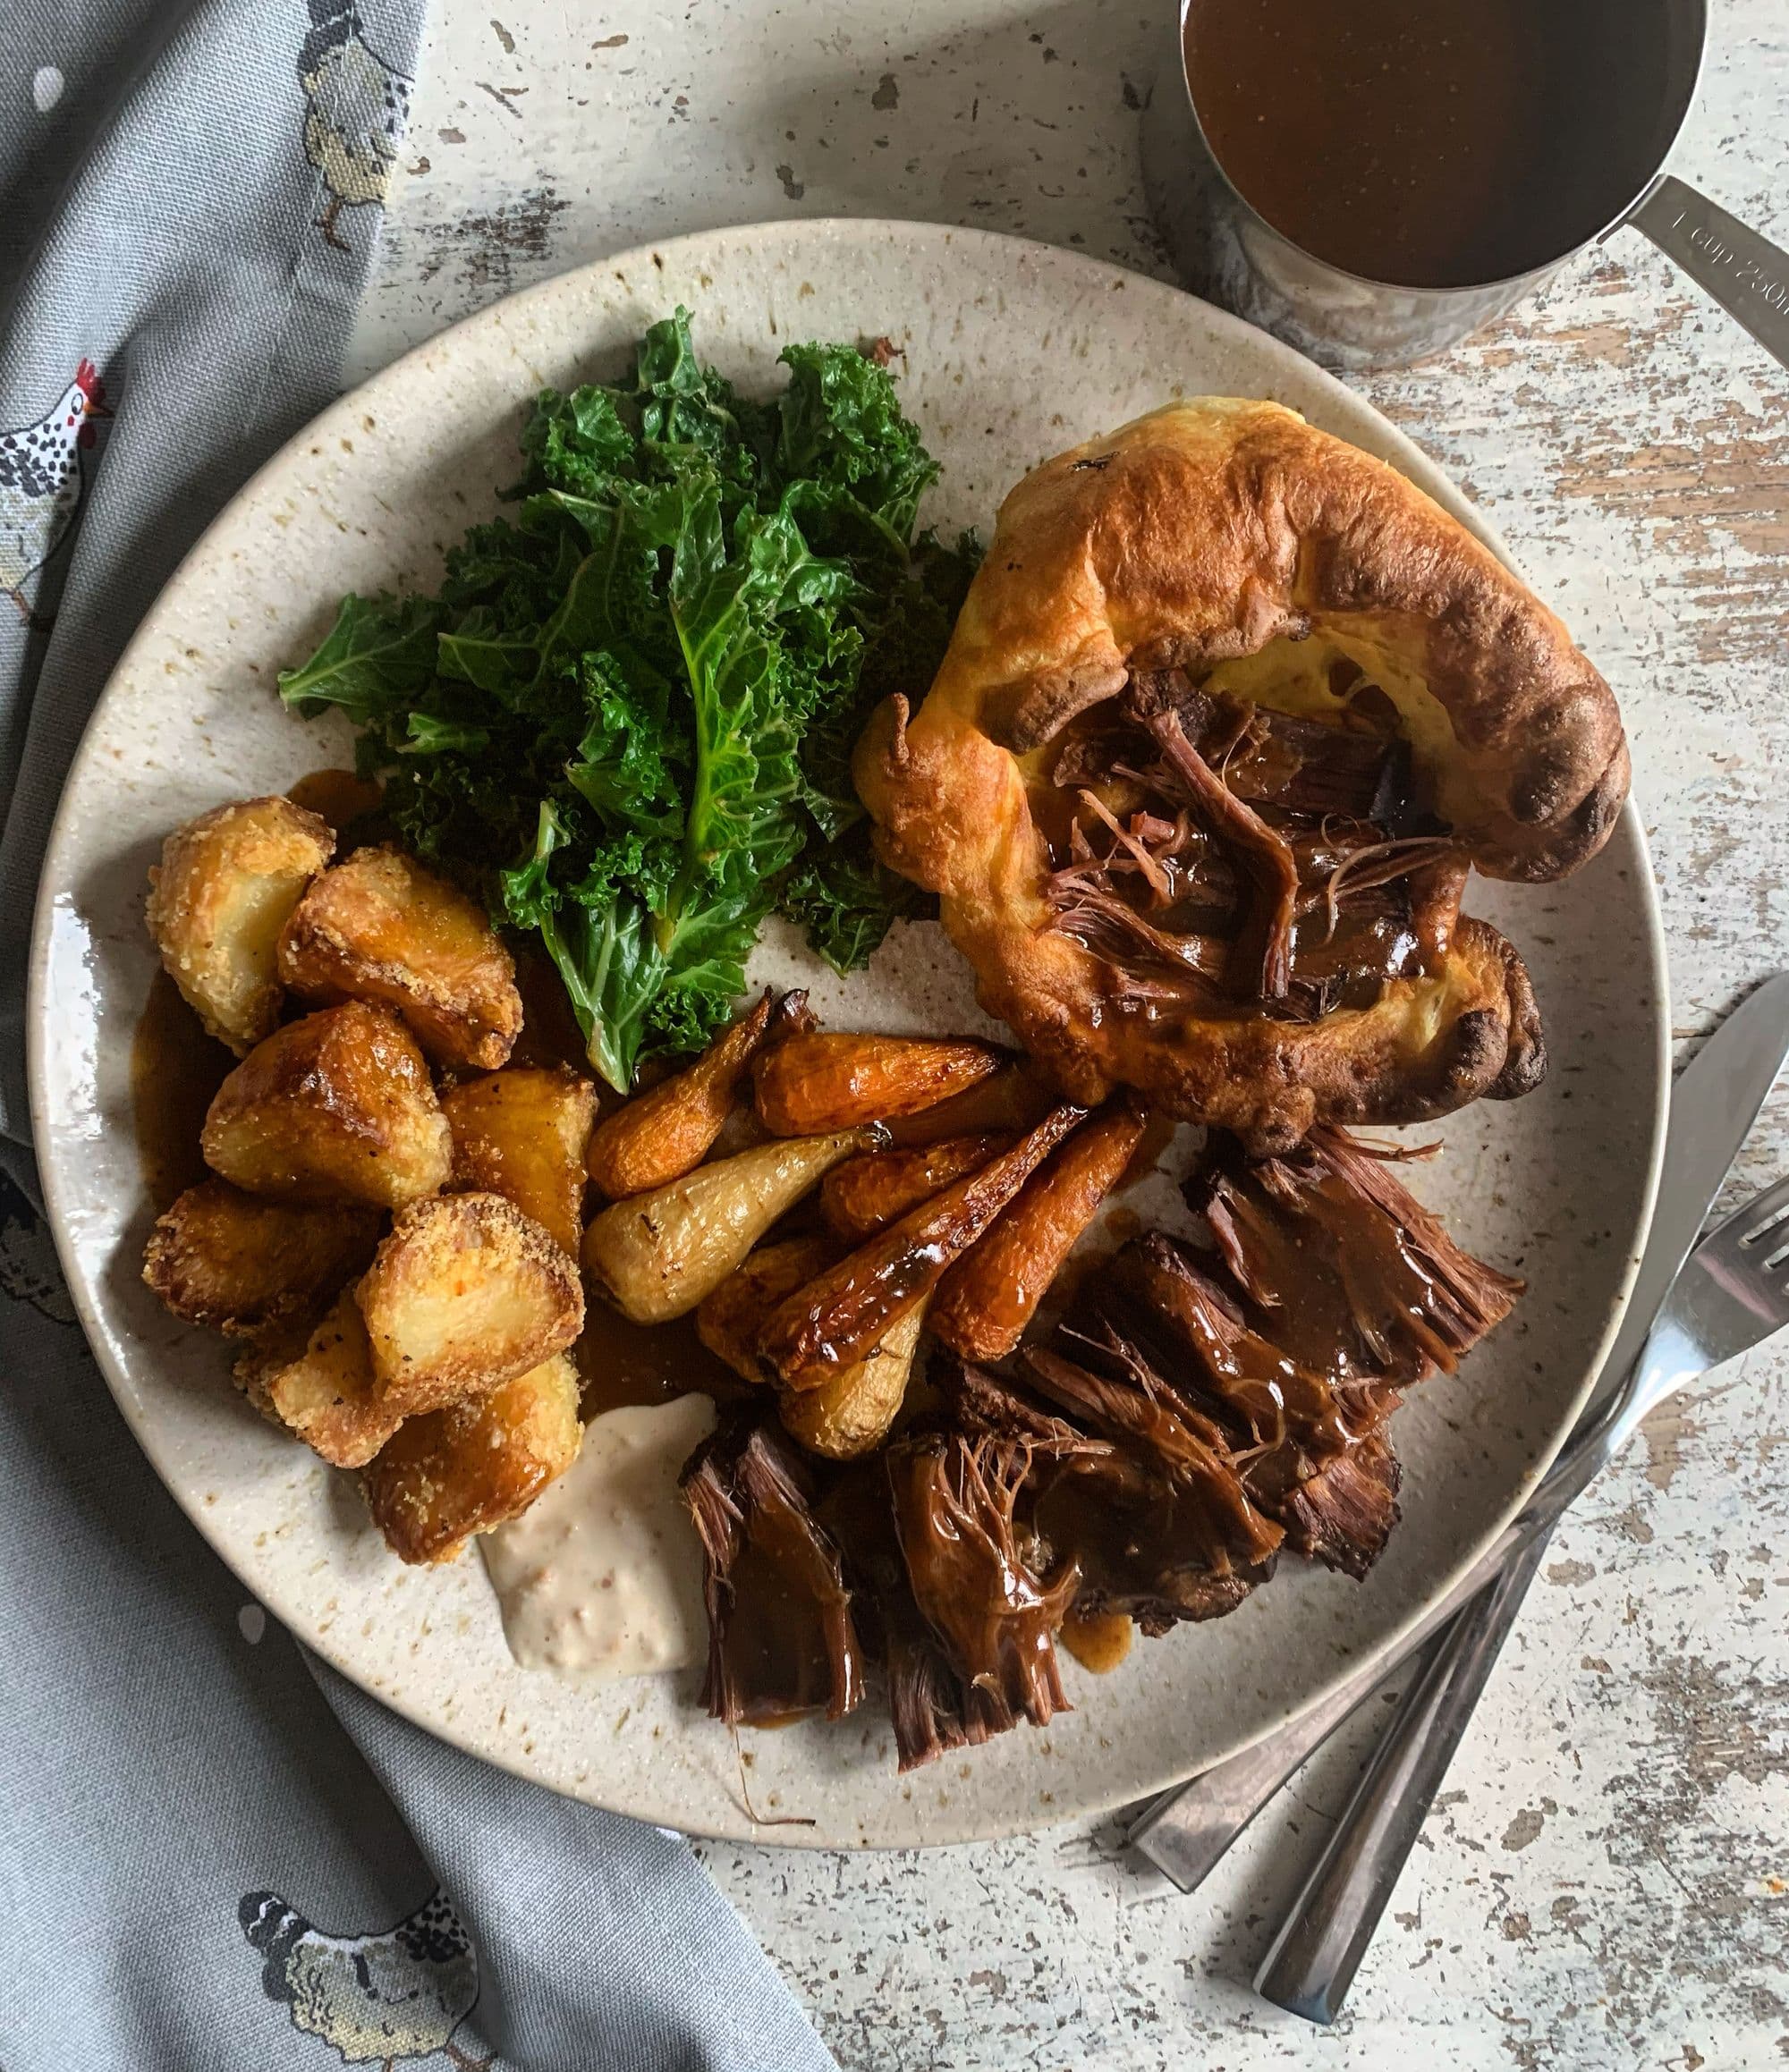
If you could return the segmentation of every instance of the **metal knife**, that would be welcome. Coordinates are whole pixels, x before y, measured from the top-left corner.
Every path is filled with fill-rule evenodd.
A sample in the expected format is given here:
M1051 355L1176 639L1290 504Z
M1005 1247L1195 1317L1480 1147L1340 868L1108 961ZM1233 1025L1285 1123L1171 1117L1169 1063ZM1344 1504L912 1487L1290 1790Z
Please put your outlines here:
M1789 1051L1789 972L1766 979L1721 1023L1674 1082L1654 1216L1626 1315L1600 1371L1598 1387L1577 1432L1587 1431L1599 1417L1610 1389L1625 1379ZM1391 1659L1377 1660L1299 1717L1226 1761L1157 1797L1129 1828L1127 1840L1185 1892L1195 1890L1259 1812L1335 1728L1397 1670L1412 1674L1410 1661L1490 1579L1480 1563L1421 1620Z

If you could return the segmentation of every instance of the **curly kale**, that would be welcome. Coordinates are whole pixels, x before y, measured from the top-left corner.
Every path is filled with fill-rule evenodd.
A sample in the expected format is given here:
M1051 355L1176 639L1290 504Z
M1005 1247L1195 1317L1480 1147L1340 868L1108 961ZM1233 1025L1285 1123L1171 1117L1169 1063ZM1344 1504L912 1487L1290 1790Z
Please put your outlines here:
M309 660L280 678L281 696L307 717L335 706L360 729L358 767L385 781L388 814L411 848L457 874L480 875L497 919L538 935L564 979L598 1071L626 1091L643 1056L699 1048L731 1011L758 929L773 910L802 925L814 949L842 972L861 965L919 896L875 862L850 775L850 750L871 706L890 689L921 690L936 671L976 560L975 543L914 534L919 503L937 473L885 370L851 346L805 344L784 351L790 382L772 402L747 400L697 357L682 309L641 340L632 382L540 393L524 422L513 516L475 526L452 554L437 597L343 600L335 626Z

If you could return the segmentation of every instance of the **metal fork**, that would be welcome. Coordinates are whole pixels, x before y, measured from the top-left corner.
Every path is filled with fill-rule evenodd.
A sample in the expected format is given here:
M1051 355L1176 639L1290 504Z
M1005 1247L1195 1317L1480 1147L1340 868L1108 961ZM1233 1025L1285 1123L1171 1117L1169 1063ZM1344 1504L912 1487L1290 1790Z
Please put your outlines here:
M1718 1223L1698 1243L1678 1276L1626 1383L1559 1460L1494 1552L1502 1571L1444 1638L1405 1697L1331 1839L1293 1904L1256 1978L1257 1990L1271 2001L1317 2023L1334 2021L1564 1510L1631 1440L1646 1416L1679 1388L1757 1344L1789 1321L1789 1180L1785 1178Z

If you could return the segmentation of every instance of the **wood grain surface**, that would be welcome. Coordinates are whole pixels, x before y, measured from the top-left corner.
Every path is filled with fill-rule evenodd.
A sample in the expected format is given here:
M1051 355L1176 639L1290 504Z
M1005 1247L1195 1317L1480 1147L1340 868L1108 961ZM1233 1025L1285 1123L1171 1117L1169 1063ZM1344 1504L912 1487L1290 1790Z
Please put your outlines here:
M1247 1984L1275 1917L1347 1793L1358 1749L1328 1751L1191 1899L1117 1854L1109 1830L1061 1829L1014 1842L894 1856L807 1856L725 1847L702 1849L846 2067L1217 2068L1446 2066L1459 2072L1780 2067L1789 2054L1789 1364L1781 1348L1735 1363L1652 1420L1641 1448L1588 1498L1556 1544L1338 2027L1322 2035L1252 1999ZM906 216L1026 233L1165 275L1140 188L1137 126L1163 37L1161 1L920 0L875 11L838 0L713 0L675 10L632 0L553 10L439 0L350 375L367 372L452 319L551 272L657 236L793 213ZM1619 233L1510 321L1423 366L1361 385L1477 498L1619 692L1663 898L1681 1056L1756 979L1789 959L1789 378L1633 233ZM1710 61L1675 169L1781 241L1789 241L1789 12L1780 0L1717 0ZM1744 1160L1748 1188L1789 1168L1789 1091L1776 1096Z

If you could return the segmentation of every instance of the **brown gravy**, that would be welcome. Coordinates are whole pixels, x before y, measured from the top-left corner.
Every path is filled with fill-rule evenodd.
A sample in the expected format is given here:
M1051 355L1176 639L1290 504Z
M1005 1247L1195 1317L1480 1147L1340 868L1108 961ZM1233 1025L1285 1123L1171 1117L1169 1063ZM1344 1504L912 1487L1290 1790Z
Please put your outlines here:
M724 1404L747 1395L748 1385L700 1342L693 1315L667 1324L647 1326L632 1324L595 1295L587 1302L585 1328L572 1350L582 1383L582 1411L586 1419L612 1409L634 1405L660 1405L699 1391Z
M362 779L348 769L325 768L307 774L290 786L286 795L297 805L318 815L341 836L352 827L359 835L358 824L381 816L384 800L383 789L377 782Z
M1186 17L1186 67L1201 126L1221 166L1252 207L1303 249L1367 279L1429 288L1508 279L1564 255L1596 233L1638 193L1669 143L1665 0L1193 0Z
M1095 1674L1110 1674L1129 1656L1134 1631L1133 1621L1127 1613L1113 1612L1082 1615L1071 1611L1058 1636L1064 1647L1081 1666Z
M134 1124L146 1188L158 1214L182 1193L208 1177L199 1147L199 1134L211 1100L237 1061L229 1049L208 1035L165 969L157 970L132 1042L131 1084Z

